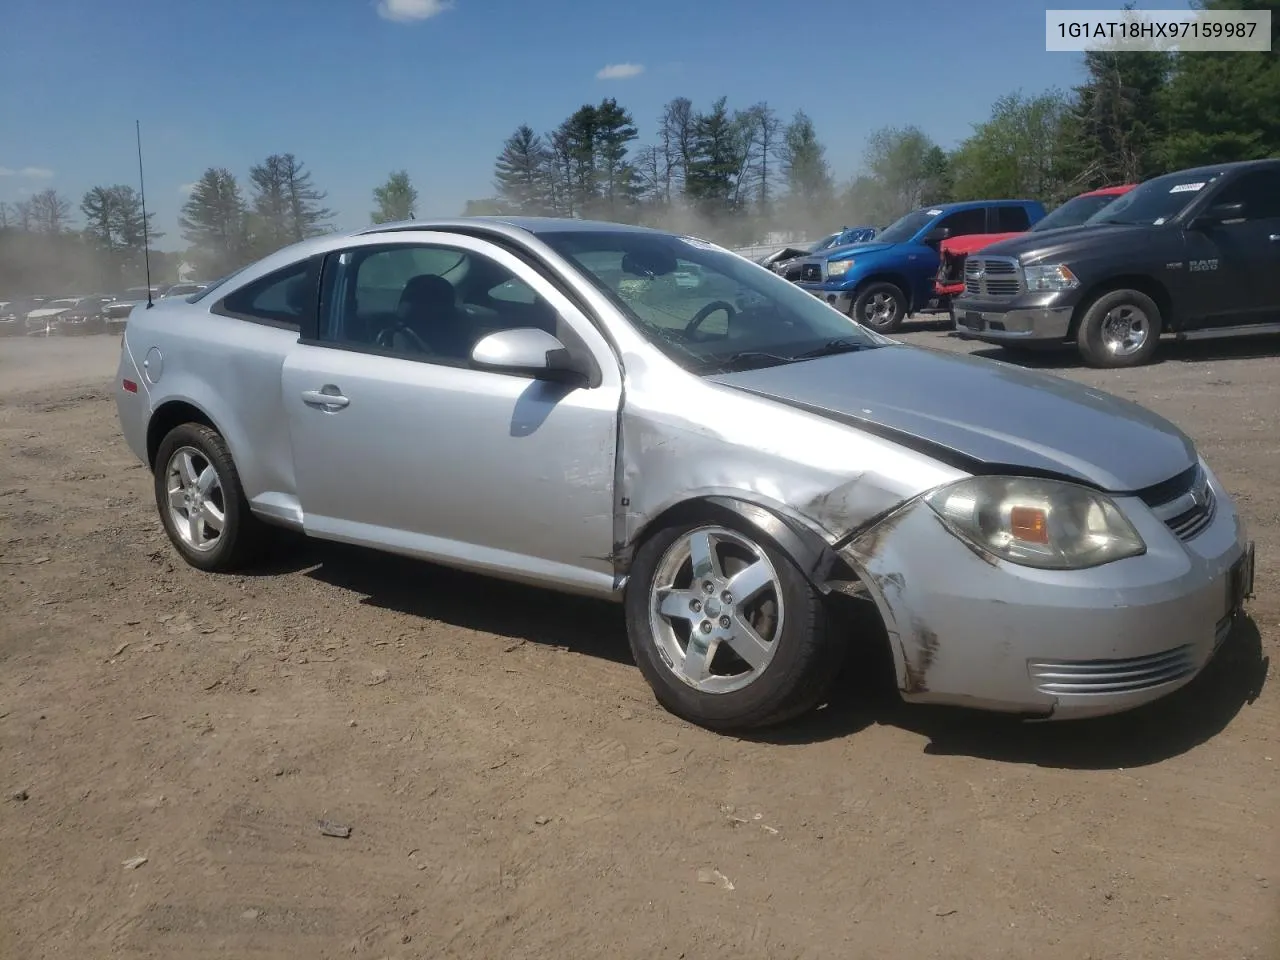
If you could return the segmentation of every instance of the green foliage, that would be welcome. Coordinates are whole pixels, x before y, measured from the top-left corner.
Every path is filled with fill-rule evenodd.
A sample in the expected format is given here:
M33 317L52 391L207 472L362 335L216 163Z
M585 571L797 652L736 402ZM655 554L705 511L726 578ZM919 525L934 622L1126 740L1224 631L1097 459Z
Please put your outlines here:
M1060 200L1073 193L1065 186L1074 173L1063 166L1064 127L1072 107L1068 97L1060 91L1052 90L1036 96L1024 97L1019 92L1001 97L993 106L990 120L975 125L973 134L960 145L950 158L952 189L957 197L1024 198Z
M226 168L209 168L194 186L179 218L184 237L191 246L191 257L201 275L214 277L223 275L246 262L251 255L248 214L242 193L234 174Z
M374 224L411 220L415 218L418 198L418 192L413 186L407 171L401 170L390 174L386 182L372 191L376 208L371 215L371 220Z
M1272 52L1241 53L1198 53L1178 55L1173 61L1171 78L1161 92L1158 107L1168 126L1159 156L1167 167L1182 167L1204 163L1256 159L1280 155L1280 0L1211 0L1203 5L1210 10L1247 9L1272 11Z

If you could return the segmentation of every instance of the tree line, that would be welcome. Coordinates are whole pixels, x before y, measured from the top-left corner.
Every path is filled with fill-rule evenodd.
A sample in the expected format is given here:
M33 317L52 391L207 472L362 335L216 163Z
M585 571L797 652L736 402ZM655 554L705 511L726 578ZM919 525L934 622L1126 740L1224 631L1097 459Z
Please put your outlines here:
M546 134L522 123L504 142L494 165L494 195L466 202L465 214L548 214L650 224L701 232L723 243L757 242L773 229L818 235L843 224L884 225L915 207L955 199L1018 197L1056 203L1089 188L1138 181L1165 170L1200 164L1280 155L1280 58L1274 53L1090 53L1084 55L1084 81L1073 89L1001 96L967 139L947 151L915 124L884 128L868 137L856 176L838 183L813 121L802 109L784 117L766 102L732 109L724 96L699 109L690 98L676 97L662 109L653 143L641 144L634 116L613 97L581 107ZM50 188L16 204L0 204L0 296L117 290L143 281L143 222L140 196L132 186L117 184L90 188L77 206L84 225L75 227L71 201ZM177 265L186 259L203 279L214 278L282 246L332 229L333 212L302 162L292 153L278 153L250 167L243 183L226 167L210 167L194 185L178 220L187 249L181 255L152 251L153 279L176 279ZM371 223L406 220L418 215L418 191L405 170L397 170L372 191ZM1280 29L1280 0L1204 0L1209 9L1271 9L1273 44ZM148 214L148 240L161 239Z
M17 203L0 203L0 295L6 297L117 291L144 282L146 245L166 236L153 225L154 213L147 212L144 225L142 196L132 185L96 185L82 196L76 216L70 200L50 188ZM192 187L177 221L187 248L179 254L150 249L152 282L176 280L179 266L186 261L200 278L213 279L291 243L331 231L334 211L324 205L328 193L317 188L304 164L292 153L279 153L251 166L244 184L226 167L210 167ZM406 171L400 169L373 191L372 223L414 218L419 196Z
M539 133L523 123L504 142L494 165L493 196L468 203L468 212L578 216L700 230L725 243L749 243L774 229L823 234L842 224L883 225L918 206L961 199L1028 198L1055 204L1087 189L1139 181L1160 172L1199 164L1280 156L1280 58L1274 53L1085 53L1083 83L1028 96L1019 90L997 99L986 118L955 149L945 150L916 125L886 127L868 137L858 175L838 185L812 121L801 109L785 121L767 102L730 110L725 96L698 110L689 98L675 98L662 109L654 142L641 145L633 115L612 98L581 106L552 131ZM1280 0L1205 0L1206 9L1271 9L1273 44L1280 27Z

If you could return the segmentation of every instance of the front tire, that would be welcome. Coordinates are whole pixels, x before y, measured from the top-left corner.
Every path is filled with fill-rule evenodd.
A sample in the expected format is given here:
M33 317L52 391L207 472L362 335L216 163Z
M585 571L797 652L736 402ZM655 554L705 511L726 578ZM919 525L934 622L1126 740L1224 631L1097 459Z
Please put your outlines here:
M906 297L900 288L892 283L884 281L875 281L860 288L855 295L851 311L852 318L879 333L886 334L897 330L905 319L907 311Z
M163 439L157 451L154 474L154 490L158 509L167 535L184 560L193 567L210 572L229 572L245 567L262 544L263 525L251 512L230 453L222 436L210 427L197 423L186 423L174 428Z
M670 712L690 722L714 730L758 728L782 722L810 710L825 697L841 665L846 647L829 634L823 600L793 563L778 547L725 523L704 521L665 528L646 541L636 553L625 600L627 629L633 656L660 703Z
M1093 301L1084 313L1077 331L1077 345L1087 365L1098 368L1124 368L1142 365L1150 362L1158 348L1163 325L1160 309L1150 297L1140 291L1129 289L1119 289L1106 292Z

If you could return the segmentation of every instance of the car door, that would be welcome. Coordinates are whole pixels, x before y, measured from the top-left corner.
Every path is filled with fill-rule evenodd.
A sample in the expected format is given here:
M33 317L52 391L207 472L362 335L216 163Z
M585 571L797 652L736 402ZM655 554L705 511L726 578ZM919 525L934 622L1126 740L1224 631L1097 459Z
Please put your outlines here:
M911 279L914 287L913 304L926 303L935 297L933 286L941 262L938 243L916 243L908 258L912 268ZM922 236L939 229L948 230L948 237L957 237L986 232L986 209L980 207L956 211L939 218L921 232Z
M1227 182L1198 214L1223 205L1241 204L1239 214L1219 223L1195 220L1184 230L1186 263L1183 280L1190 315L1200 321L1194 325L1208 328L1274 321L1280 313L1280 169L1262 169L1246 172Z
M602 593L612 588L613 482L621 376L611 348L585 315L543 275L507 251L479 239L449 234L414 235L414 239L387 244L385 237L363 238L325 260L316 330L301 339L284 364L283 381L304 530L316 536L377 546L515 577ZM598 369L592 386L571 386L473 367L469 348L487 331L532 325L554 332L571 351L586 357Z

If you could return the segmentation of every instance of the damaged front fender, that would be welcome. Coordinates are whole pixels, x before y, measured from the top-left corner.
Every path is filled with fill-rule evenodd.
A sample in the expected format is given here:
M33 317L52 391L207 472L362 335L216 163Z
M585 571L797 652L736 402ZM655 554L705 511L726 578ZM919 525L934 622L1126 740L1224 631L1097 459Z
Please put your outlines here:
M838 546L839 557L855 571L881 615L895 664L898 688L905 701L961 704L1001 711L1044 715L1053 711L1054 698L1035 693L1028 685L1025 631L1036 626L1018 616L1019 598L1036 589L1007 564L977 550L952 533L923 499L917 496ZM1041 574L1028 572L1032 580Z

